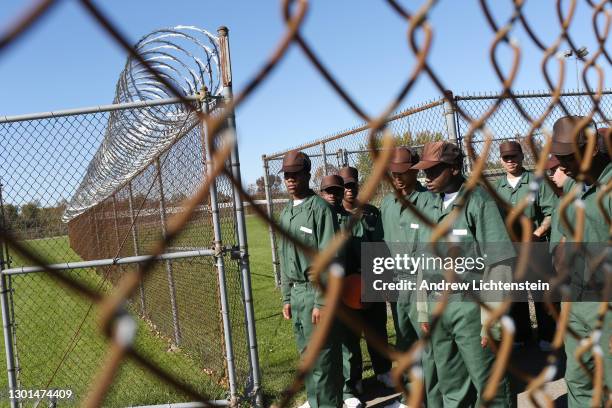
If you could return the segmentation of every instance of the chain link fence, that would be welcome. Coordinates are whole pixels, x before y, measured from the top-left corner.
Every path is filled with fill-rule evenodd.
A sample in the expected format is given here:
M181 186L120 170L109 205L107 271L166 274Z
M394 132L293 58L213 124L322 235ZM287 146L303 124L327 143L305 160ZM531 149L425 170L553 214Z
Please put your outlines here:
M334 174L343 166L352 166L359 170L360 184L368 179L374 166L368 143L369 128L367 124L362 124L352 129L344 130L315 141L263 156L265 199L269 216L277 219L288 197L280 174L284 153L293 150L300 150L308 154L312 162L311 188L318 192L321 180L325 175ZM450 91L446 96L453 100L453 105L443 98L404 110L389 117L387 126L396 141L396 145L410 147L420 153L424 144L431 141L450 140L465 148L464 136L468 133L471 122L454 110L455 104L473 118L483 116L498 101L499 95L470 95L454 96ZM529 132L532 123L523 118L512 100L506 97L485 124L493 136L484 175L492 180L504 174L499 153L499 145L505 141L515 140L522 144L525 157L524 164L527 169L534 169L535 159L525 137ZM551 93L515 93L515 100L532 117L541 117L551 102ZM559 101L571 112L577 114L594 110L593 93L579 92L563 93ZM281 285L275 231L269 228L274 273L277 286ZM612 116L612 90L605 90L598 106L608 117ZM544 128L552 129L553 123L565 114L560 105L556 105L543 124ZM477 130L472 137L471 143L477 156L481 153L484 142L483 130ZM393 190L391 186L381 183L370 203L378 206L385 194ZM540 129L534 133L534 141L538 147L542 147L545 137ZM593 118L598 127L608 126L606 121L597 111ZM473 164L466 152L465 170L468 175ZM381 132L375 136L376 147L380 147Z
M207 177L204 132L199 122L190 120L170 147L109 197L66 222L61 221L66 209L102 140L112 113L121 108L123 114L161 116L185 109L181 102L173 101L135 107L116 105L109 111L45 115L38 118L5 118L0 122L3 219L5 228L49 264L65 264L67 269L56 271L79 280L100 293L110 293L123 276L135 273L140 264L126 261L152 253L155 244L167 235L169 217L183 211L182 202L201 186ZM167 252L177 257L156 261L151 274L139 284L139 289L128 301L127 310L140 318L135 347L202 393L221 399L247 396L253 389L247 334L244 299L239 262L232 256L238 246L232 186L226 176L215 179L219 217L215 226L210 198L200 205ZM60 285L45 273L24 273L23 267L30 264L15 253L9 253L5 271L9 278L16 378L19 389L71 389L76 402L82 401L99 365L103 363L107 341L98 329L93 304ZM132 362L124 365L104 403L107 407L188 401L166 384ZM223 240L223 248L215 252L215 228ZM213 112L220 104L214 99L206 102ZM85 261L93 261L88 267L78 267ZM223 276L219 274L219 264L224 265ZM3 375L0 384L7 385ZM225 323L222 312L228 315Z
M9 391L18 390L25 380L52 365L51 381L65 369L72 382L78 371L89 385L78 385L77 399L88 389L87 406L120 405L133 401L181 401L187 399L223 405L233 401L214 401L223 387L191 382L184 377L195 371L189 365L195 352L188 346L190 329L181 312L181 276L188 274L181 263L194 262L186 270L195 268L194 257L170 258L164 250L178 244L184 256L188 243L202 244L189 236L192 217L206 219L202 197L209 195L211 218L221 217L233 202L236 222L213 231L215 245L216 267L221 283L237 257L246 321L254 322L242 199L250 203L252 210L269 224L272 238L278 233L314 258L309 272L317 284L343 241L339 234L328 248L316 252L282 229L274 221L275 206L285 199L279 178L265 177L268 217L242 187L232 114L266 80L291 49L299 48L318 73L353 112L378 132L389 119L398 143L416 146L436 138L453 138L465 148L486 151L480 132L487 125L498 140L524 135L538 139L540 126L528 127L543 118L546 128L559 114L560 105L572 104L596 121L609 121L609 92L595 94L602 99L593 106L586 100L567 95L561 101L544 95L517 95L513 92L522 46L512 38L517 30L531 47L529 61L541 60L541 71L552 93L563 87L566 58L575 57L576 69L581 65L583 86L588 89L595 70L602 88L612 59L605 47L611 21L609 2L581 2L585 14L575 13L576 2L551 4L544 10L556 18L551 38L542 39L529 21L539 21L538 16L529 14L522 1L513 3L512 15L502 16L487 2L479 2L481 15L462 15L462 24L482 24L483 16L490 31L489 63L497 75L503 95L438 100L392 119L386 111L373 118L355 101L301 33L310 3L302 0L280 2L286 27L268 58L233 99L227 28L220 28L210 47L220 52L208 61L220 62L218 82L228 107L216 117L190 108L207 132L209 143L224 135L224 122L231 131L226 139L232 148L206 149L207 176L190 199L183 201L184 213L170 214L175 205L160 205L172 191L159 168L168 166L162 153L157 164L150 162L130 187L138 193L151 186L156 202L124 188L96 203L79 223L83 237L98 246L95 251L81 247L78 253L69 249L68 226L57 221L70 195L63 190L75 191L84 170L79 164L90 161L101 138L104 111L71 113L80 120L71 125L69 116L21 117L22 129L15 119L3 121L2 179L5 189L2 262L10 259L12 268L3 270L0 285ZM504 323L500 348L494 348L495 363L482 398L484 406L490 406L501 377L510 371L523 373L530 401L535 404L562 358L564 339L581 345L567 355L581 364L583 376L592 379L588 405L601 406L610 391L605 379L602 359L610 356L601 330L609 310L606 291L591 325L579 334L568 323L573 303L567 302L558 317L556 333L546 365L534 376L521 371L512 357L513 321L504 319L510 300L491 311L497 321ZM121 28L90 0L77 2L114 44L132 56L138 84L123 89L137 93L151 85L164 96L174 96L187 107L191 106L187 97L202 88L189 81L200 74L212 77L212 71L192 71L159 63L159 50L169 51L164 45L140 50L121 34ZM418 80L430 80L441 95L445 93L445 80L431 61L432 22L428 17L448 3L431 1L410 9L394 0L386 2L403 23L412 64L407 66L405 82L389 100L390 111L397 108ZM290 405L317 357L336 315L346 323L355 323L340 301L342 277L329 274L325 291L327 309L290 384L280 395L280 407ZM427 333L404 354L384 344L377 348L397 364L392 377L412 406L420 406L424 399L420 355L432 336ZM322 168L319 177L344 164L369 163L360 154L366 147L365 127L303 147L321 155L314 168ZM50 13L57 1L39 0L23 11L0 37L0 57ZM481 154L476 163L468 163L467 197L478 183L496 173L496 144L492 145L490 158ZM577 242L584 242L584 207L569 199L559 205L560 216ZM390 159L385 152L368 165L375 167L361 192L364 203L380 199L384 168ZM96 259L96 264L78 264L83 257L148 248L157 258L144 260L140 269L129 266L125 258ZM225 345L229 388L238 384L239 370L232 370L233 355L227 352L229 311L223 301L224 285L219 286L221 316ZM254 324L246 327L254 393L258 393L259 379ZM125 215L139 208L145 212L131 224L132 250L115 237ZM125 308L151 320L135 333ZM282 152L264 159L266 176L276 174ZM594 36L593 49L577 48L576 30ZM576 196L593 162L586 156L577 177ZM234 232L239 248L228 253L220 234ZM154 378L142 396L128 395L135 382ZM501 65L498 58L500 48L512 49L513 60ZM551 78L546 68L552 58L560 65L558 77ZM361 139L348 149L340 140L361 132ZM147 288L162 300L163 310L148 302ZM445 309L444 305L431 315L432 333ZM433 236L444 236L449 230L443 223L434 226ZM400 378L409 372L415 385L404 389ZM219 376L220 367L204 368L196 361L197 369ZM536 107L514 110L513 104L524 104L534 98ZM596 186L602 196L610 194L610 183ZM93 302L100 315L99 322L89 318ZM354 331L372 333L366 325L354 324ZM569 206L575 207L576 219L565 219ZM218 196L215 189L231 192L231 200ZM100 353L78 349L88 345L99 346ZM610 226L610 211L603 214L603 227ZM521 252L516 263L524 266L528 256ZM380 143L380 135L374 133L368 142ZM56 363L50 363L50 352L59 353ZM19 318L28 307L35 316ZM593 363L589 368L582 365L583 355ZM541 119L527 116L535 111L543 112ZM395 121L406 122L399 130L393 129ZM64 137L71 128L77 140ZM536 171L541 179L543 156ZM64 262L61 267L49 267L50 262ZM545 403L552 406L553 400L544 394ZM173 240L176 230L184 242ZM77 312L87 318L73 321ZM122 183L129 173L119 172ZM163 218L170 228L164 234ZM203 249L198 260L207 260ZM87 337L95 321L96 331ZM533 63L527 69L534 75ZM233 290L229 278L227 291Z

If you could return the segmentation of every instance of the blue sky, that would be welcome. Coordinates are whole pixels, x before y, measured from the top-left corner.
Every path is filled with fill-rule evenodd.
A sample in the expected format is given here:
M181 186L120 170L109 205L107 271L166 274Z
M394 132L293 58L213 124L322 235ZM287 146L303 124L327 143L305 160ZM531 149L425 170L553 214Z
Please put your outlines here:
M76 2L66 0L59 3L45 19L17 44L0 55L0 116L81 107L111 103L117 78L125 62L126 55ZM303 32L321 58L356 100L372 115L381 110L395 94L415 63L406 41L407 25L384 1L356 0L315 1L311 2ZM296 47L292 47L287 57L269 79L236 113L244 180L249 184L262 174L261 155L285 149L355 125L361 122L328 86ZM152 30L178 25L194 25L213 31L221 25L229 26L235 91L239 91L249 78L266 59L284 30L279 1L263 0L185 1L106 0L97 2L133 42ZM434 31L433 47L429 60L448 87L456 93L495 91L501 87L489 62L488 51L494 37L476 0L439 2L430 15ZM511 33L522 45L522 61L515 90L545 90L545 83L540 71L541 56L520 27ZM526 6L527 18L544 41L549 44L559 33L553 1L528 0ZM590 12L584 1L580 1L571 32L577 43L595 49ZM440 95L426 77L422 76L402 105L407 106L436 98ZM0 9L0 26L5 27L30 3L26 1L4 0ZM497 22L504 21L511 12L511 1L494 0ZM574 65L572 60L566 81L566 88L576 88ZM501 46L499 56L504 66L509 66L511 54L506 46ZM611 67L601 64L609 73ZM415 4L404 0L406 6Z

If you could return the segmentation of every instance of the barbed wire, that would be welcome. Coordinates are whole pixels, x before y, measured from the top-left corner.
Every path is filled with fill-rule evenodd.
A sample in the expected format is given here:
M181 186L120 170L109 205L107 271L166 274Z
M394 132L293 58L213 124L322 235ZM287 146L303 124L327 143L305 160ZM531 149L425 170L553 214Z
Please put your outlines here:
M286 29L267 62L253 75L241 92L225 104L222 115L208 117L186 99L184 90L172 82L138 46L134 47L109 19L90 0L81 0L81 4L118 44L129 53L142 78L153 78L165 87L164 93L181 98L192 124L199 123L205 128L213 163L206 179L193 195L181 204L183 212L170 216L165 237L154 246L150 253L154 257L162 254L182 230L206 196L214 179L223 175L231 181L243 200L251 204L254 212L284 238L312 257L312 275L317 285L325 294L325 314L315 330L292 383L282 395L279 406L287 406L298 391L307 373L311 370L336 316L375 340L380 352L398 362L394 372L397 389L403 392L412 406L419 406L423 400L422 378L417 374L420 352L431 336L426 334L405 353L393 352L366 324L354 324L352 312L339 302L343 275L340 268L332 262L337 251L350 236L339 231L330 245L318 254L285 231L264 211L257 206L233 173L225 167L235 141L222 130L225 122L242 103L264 82L285 56L291 45L298 47L328 84L351 110L368 124L368 137L373 169L359 195L359 210L372 199L379 184L383 181L393 188L387 169L394 140L386 127L388 119L410 92L418 78L427 77L443 96L447 87L428 59L434 33L428 17L439 1L426 1L418 10L409 10L394 0L387 0L388 5L404 20L407 27L407 41L415 61L403 85L382 112L376 115L367 114L360 103L351 97L300 33L309 5L306 0L283 0L282 8ZM448 100L470 127L463 138L468 155L473 164L465 189L465 194L444 222L435 225L394 189L396 195L405 207L433 229L431 242L436 243L448 234L449 229L477 185L483 184L498 204L510 209L485 177L486 160L494 134L486 124L505 99L511 101L523 118L532 125L526 136L533 156L538 158L535 168L536 184L548 183L544 170L551 143L551 135L542 125L553 109L559 106L568 116L572 113L560 98L565 75L565 60L556 57L561 43L567 43L576 55L580 55L569 30L574 20L577 0L570 0L566 10L562 1L557 0L555 8L561 33L547 46L535 33L523 10L524 1L515 0L513 13L501 24L494 19L489 2L481 0L480 5L493 34L489 57L501 87L499 95L489 109L478 117L473 117L453 100ZM101 366L83 406L100 406L123 360L130 358L186 395L205 403L211 399L177 379L133 348L134 322L124 311L124 304L137 290L139 285L153 270L154 258L142 265L136 272L122 276L108 296L98 293L71 276L54 273L39 256L22 244L11 232L3 230L1 239L23 257L46 270L49 276L97 304L100 312L99 325L110 342L105 361ZM510 36L512 29L519 25L524 28L530 39L543 54L541 69L552 96L543 114L536 118L530 117L512 91L519 68L522 47ZM610 120L599 107L604 86L605 69L599 64L612 64L610 56L605 47L612 17L608 1L585 1L592 11L594 33L598 40L598 47L589 59L580 58L584 64L582 80L586 89L596 89L590 95L593 107L575 127L575 135L598 114L609 124ZM511 368L510 354L513 335L512 325L503 317L510 303L506 301L491 311L486 327L500 319L502 326L501 344L495 346L496 361L483 396L483 405L490 405L504 372ZM581 163L575 190L563 198L559 209L563 225L573 232L573 237L578 243L584 239L584 212L576 202L576 197L591 165L592 155L582 155L575 142L574 151ZM528 392L533 403L537 404L534 397L550 376L551 367L560 356L564 337L578 335L567 328L571 303L567 303L558 318L552 356L547 366L535 377L529 376ZM0 52L4 52L41 19L57 1L40 1L0 39ZM593 378L594 388L592 403L597 406L608 391L603 381L602 356L597 351L597 343L591 335L576 351L578 362L584 353L591 352L595 357L594 373L584 366L585 373ZM525 200L512 210L506 221L511 226L516 220L526 226L522 237L512 237L524 243L529 235L530 225L520 210L528 204ZM513 55L511 66L504 70L496 55L502 46L510 49ZM432 314L432 332L444 311L449 296L446 292ZM484 133L484 146L478 154L474 149L473 138L477 131ZM604 300L599 308L597 327L601 328L604 317L610 309ZM518 256L519 276L527 265L528 253L521 251ZM411 390L404 389L399 379L407 371L413 380ZM117 188L113 184L102 196L83 201L93 205ZM612 188L610 182L598 196L598 205L602 210L604 197ZM545 144L539 147L533 140L537 129L544 134ZM574 220L568 219L566 211L573 204L579 216ZM558 73L555 77L548 72L550 60L557 61ZM376 149L376 134L383 133L383 150ZM597 87L592 87L589 81L591 69L598 78ZM330 274L326 285L322 285L321 276L326 270ZM226 86L229 79L221 73L220 83ZM588 149L592 149L595 140L590 136ZM348 230L359 220L352 217ZM484 309L488 304L476 299ZM215 85L211 85L208 92L215 92ZM607 288L611 277L606 276Z

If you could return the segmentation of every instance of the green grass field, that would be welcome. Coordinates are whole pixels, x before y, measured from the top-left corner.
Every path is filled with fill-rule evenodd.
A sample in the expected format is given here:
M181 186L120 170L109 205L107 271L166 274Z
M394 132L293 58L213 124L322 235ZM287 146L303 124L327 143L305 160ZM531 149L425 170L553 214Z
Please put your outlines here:
M93 380L104 357L106 341L100 334L95 320L96 308L83 298L60 286L44 273L13 277L14 306L17 323L17 351L20 366L30 368L19 373L23 387L45 387L50 378L54 377L51 387L72 389L80 400L85 394L88 386ZM271 404L292 381L299 357L294 342L291 323L282 319L280 290L275 289L267 225L253 216L247 216L247 224L259 354L266 405ZM161 366L211 398L227 398L227 393L198 363L198 356L180 351L169 350L169 340L158 335L146 323L140 321L136 344L136 349ZM125 362L103 406L123 406L186 401L190 399L177 393L132 362ZM48 262L58 262L61 254L61 260L81 260L69 247L67 237L57 237L27 242L29 247L43 255ZM91 287L108 291L111 285L92 269L69 272ZM13 254L12 266L31 264ZM198 293L196 287L186 287L178 291ZM372 374L365 352L366 377ZM6 375L0 375L0 386L6 388ZM53 375L65 353L66 357L59 370ZM5 354L1 353L0 364L5 367ZM295 401L303 401L304 396L302 392ZM192 327L193 331L207 327ZM79 341L74 344L75 332ZM223 352L220 343L217 353ZM186 299L188 294L178 294ZM191 324L197 326L198 320Z

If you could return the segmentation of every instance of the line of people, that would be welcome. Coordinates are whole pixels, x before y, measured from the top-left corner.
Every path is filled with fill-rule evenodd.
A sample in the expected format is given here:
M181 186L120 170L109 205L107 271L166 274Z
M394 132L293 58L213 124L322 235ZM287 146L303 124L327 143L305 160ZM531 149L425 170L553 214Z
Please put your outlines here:
M553 128L552 156L547 166L555 190L522 166L524 156L520 142L510 141L500 144L500 154L506 174L494 183L497 194L508 203L508 207L498 205L484 187L477 186L467 195L463 167L464 156L459 147L449 142L426 143L421 156L407 147L395 148L388 167L396 190L384 197L379 210L370 204L357 209L359 175L356 168L348 167L322 179L319 196L309 187L311 166L310 158L301 151L290 151L283 159L282 171L290 199L280 216L280 226L298 240L318 250L325 248L338 230L347 226L352 218L358 217L351 230L351 237L338 257L344 265L347 282L361 276L361 243L378 242L404 244L403 249L408 256L418 255L419 243L429 242L432 230L411 208L415 208L435 225L451 221L450 234L442 240L469 242L482 253L488 248L488 274L502 280L511 281L516 254L513 250L496 250L487 244L513 243L504 223L507 212L529 195L532 199L523 214L533 222L533 241L549 242L554 257L561 243L573 241L573 235L560 220L558 196L579 187L580 204L585 210L583 242L609 243L612 208L609 190L604 190L612 177L608 153L610 130L600 128L598 142L589 153L593 155L585 182L577 182L580 163L574 154L575 145L584 156L588 139L586 127L576 134L573 128L585 118L571 116L558 119ZM432 335L421 356L426 407L479 407L495 358L484 329L487 312L461 292L454 292L434 330L430 327L432 310L443 294L433 290L425 293L413 291L402 292L397 300L389 303L396 335L396 348L404 351L425 334ZM353 332L338 321L334 324L312 370L305 378L307 401L300 407L361 407L363 361L360 346L361 334ZM289 240L282 239L279 247L284 318L292 321L299 353L304 353L314 329L325 310L323 296L309 280L310 259ZM569 283L576 294L571 305L569 328L583 337L594 335L599 302L584 302L589 287L576 276L583 277L588 265L584 263L572 269L575 279ZM593 392L592 380L573 357L579 342L569 335L566 339L568 402L570 407L589 407ZM381 339L387 340L387 304L383 302L366 303L346 298L346 302ZM556 324L541 304L535 303L541 350L549 351ZM604 384L612 391L612 368L609 342L612 326L607 312L599 340L604 360ZM525 302L515 302L510 313L516 325L518 342L528 341L531 331L529 312ZM391 362L367 343L376 380L391 388ZM509 379L503 375L490 406L508 407L516 405L516 397L511 395ZM593 356L586 352L583 363L592 370L594 366ZM414 280L418 274L404 271L397 278ZM425 187L416 179L419 171L425 172ZM575 205L568 206L569 220L575 219ZM493 337L499 341L500 325L493 326ZM449 215L455 207L460 210L452 220ZM393 405L404 408L406 401L397 401ZM602 206L597 201L603 193ZM611 264L609 255L604 261Z

